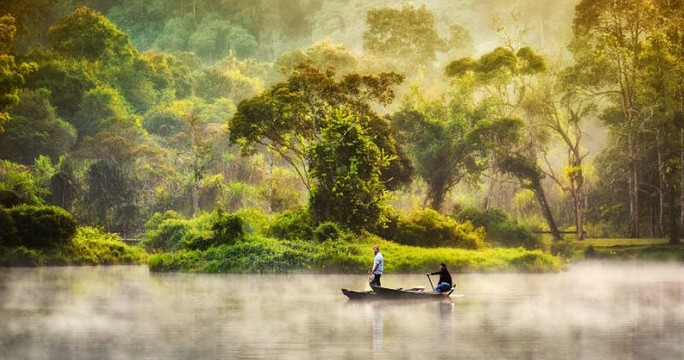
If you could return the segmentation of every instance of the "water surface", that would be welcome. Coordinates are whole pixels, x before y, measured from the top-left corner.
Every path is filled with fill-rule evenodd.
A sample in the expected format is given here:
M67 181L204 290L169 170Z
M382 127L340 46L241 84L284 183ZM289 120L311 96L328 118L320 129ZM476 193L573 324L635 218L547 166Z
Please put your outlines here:
M684 359L684 266L679 264L613 263L584 263L573 265L569 271L557 274L482 274L454 275L459 288L449 301L407 302L350 302L340 292L341 287L360 290L366 287L364 275L248 275L150 274L146 267L73 267L0 270L0 359L422 359L446 358L471 359ZM399 275L385 274L382 285L393 287L430 286L425 275Z

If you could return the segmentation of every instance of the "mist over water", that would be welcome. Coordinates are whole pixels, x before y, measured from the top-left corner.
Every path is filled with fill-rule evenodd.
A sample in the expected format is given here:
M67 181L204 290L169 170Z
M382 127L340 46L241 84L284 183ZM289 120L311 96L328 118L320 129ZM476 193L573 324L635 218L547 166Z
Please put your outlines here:
M440 357L466 359L677 359L684 357L684 269L681 264L613 263L582 263L573 265L568 272L556 274L455 274L458 291L448 302L349 302L339 288L362 289L366 286L364 275L250 275L150 274L146 267L124 267L5 269L0 274L0 358L5 359L324 359L332 358L429 359ZM429 286L425 276L385 274L383 284L390 287Z

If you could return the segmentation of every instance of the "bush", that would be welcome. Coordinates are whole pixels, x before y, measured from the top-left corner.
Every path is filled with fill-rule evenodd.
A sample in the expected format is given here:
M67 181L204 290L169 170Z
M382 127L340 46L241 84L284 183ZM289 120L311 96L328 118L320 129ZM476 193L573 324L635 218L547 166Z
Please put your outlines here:
M470 222L460 223L433 210L428 209L414 212L407 217L399 219L396 241L402 244L427 247L454 247L472 249L477 249L485 246L483 230L474 228Z
M232 244L244 238L245 232L245 223L239 215L229 214L220 209L210 214L204 214L194 219L183 219L177 213L168 212L164 214L155 214L148 223L144 243L148 251L165 251L174 252L182 249L195 250L206 250L214 246L225 244Z
M213 232L211 245L229 244L234 244L235 242L244 238L244 221L238 216L233 214L229 216L225 211L218 209L213 214L212 224L211 228Z
M17 193L11 190L4 189L0 189L0 207L10 208L18 205L22 203L21 199Z
M16 228L16 235L20 240L22 245L31 248L40 249L53 247L60 244L65 244L71 241L77 230L77 223L73 216L63 209L55 206L42 206L20 205L10 209L10 215Z
M284 212L279 216L268 226L267 233L269 235L281 239L298 239L305 240L312 239L313 233L312 220L309 213L305 210L301 209L299 210L289 210Z
M9 209L4 209L0 206L0 246L16 246L20 244L20 240L17 234L17 230Z
M560 241L554 241L551 246L551 252L553 255L560 256L564 258L568 258L568 259L573 257L574 249L572 242L567 240L562 240Z
M148 255L141 246L130 246L121 241L118 234L107 233L103 232L99 229L91 227L80 227L72 241L67 245L61 248L57 251L48 252L47 265L122 265L141 264L146 262Z
M492 208L481 211L471 207L458 210L454 216L457 220L464 222L469 221L476 227L484 227L487 239L494 244L498 246L514 248L521 247L528 249L538 249L542 247L541 239L533 234L530 230L511 219L500 209Z
M328 240L337 240L340 236L342 232L337 224L333 222L324 222L317 227L314 232L314 238L319 242L324 242Z
M155 228L149 229L150 224L148 221L148 230L145 235L144 244L148 251L174 251L180 248L183 240L186 236L189 230L189 225L187 220L181 219L170 218L157 223Z

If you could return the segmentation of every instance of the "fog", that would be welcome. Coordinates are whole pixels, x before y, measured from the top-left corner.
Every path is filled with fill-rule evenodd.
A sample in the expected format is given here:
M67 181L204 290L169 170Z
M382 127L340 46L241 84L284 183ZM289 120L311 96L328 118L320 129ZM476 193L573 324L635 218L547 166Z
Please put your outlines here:
M237 358L243 359L362 358L434 358L438 356L501 359L569 359L682 358L684 352L684 285L682 264L608 263L577 263L567 272L555 274L456 274L457 292L446 302L349 302L340 291L341 287L360 290L366 286L364 275L156 275L148 273L145 267L119 267L12 269L0 274L0 346L4 359L184 359ZM382 282L387 286L429 286L425 276L386 274Z

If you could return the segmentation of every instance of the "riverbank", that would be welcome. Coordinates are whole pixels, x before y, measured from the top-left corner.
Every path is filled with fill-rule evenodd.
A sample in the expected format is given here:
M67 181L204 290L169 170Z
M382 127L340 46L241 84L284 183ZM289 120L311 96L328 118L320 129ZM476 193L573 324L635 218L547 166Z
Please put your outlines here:
M371 236L349 241L326 241L321 243L298 241L281 240L255 235L233 245L223 245L204 250L183 250L171 253L157 253L150 256L149 266L151 271L160 272L246 273L313 272L336 273L362 273L367 272L372 261L372 244L379 244L386 261L386 271L397 273L420 273L437 268L439 263L445 262L453 272L461 273L476 272L554 272L562 270L563 262L560 258L538 250L527 250L520 248L492 248L477 250L471 250L452 248L427 248L403 245Z
M30 248L23 246L9 247L0 245L0 266L58 266L73 265L78 266L83 265L87 266L96 265L133 265L146 264L149 256L141 246L130 246L121 241L118 235L104 232L92 227L79 227L73 239L65 243L42 249Z
M684 262L684 243L674 244L669 244L668 239L656 238L631 239L615 238L597 238L573 242L574 253L573 258L584 259L632 260L653 261L675 261Z

